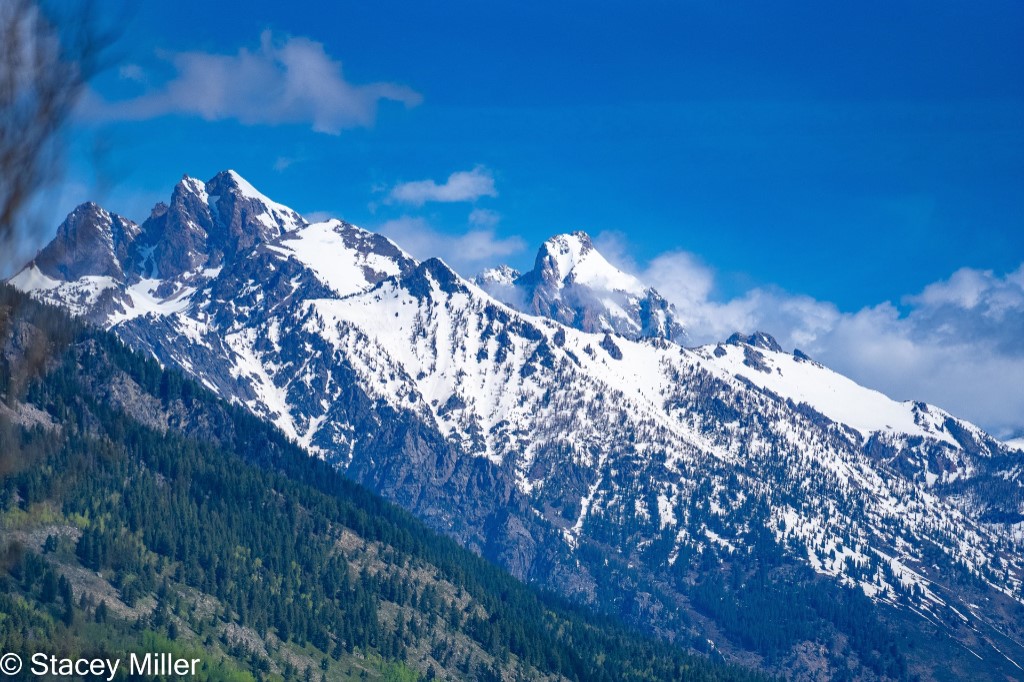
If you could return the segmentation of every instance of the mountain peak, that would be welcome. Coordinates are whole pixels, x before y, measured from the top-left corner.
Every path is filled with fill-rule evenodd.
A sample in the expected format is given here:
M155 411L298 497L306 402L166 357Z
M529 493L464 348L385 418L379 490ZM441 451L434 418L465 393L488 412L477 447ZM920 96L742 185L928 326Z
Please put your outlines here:
M578 266L596 257L600 262L591 265L607 265L607 268L613 268L594 247L589 235L580 231L552 236L540 248L536 257L534 270L545 282L561 287L570 280Z
M428 300L436 297L436 292L440 291L445 295L468 292L465 281L441 259L434 257L426 260L404 271L393 280L399 287L404 289L419 300Z
M571 232L558 234L551 237L542 245L542 249L555 249L582 254L594 248L592 240L588 233L584 231L573 231Z
M239 246L246 248L258 241L266 241L308 224L295 210L274 201L258 190L237 172L229 169L219 173L205 184L211 208L219 214L220 221L227 228L232 239L239 241ZM257 232L252 239L246 238L244 232Z
M218 173L205 184L210 187L210 193L217 196L223 191L235 191L244 197L261 201L270 205L277 205L271 200L258 190L254 186L238 173L230 168Z
M174 188L169 205L158 204L143 226L145 253L139 255L145 262L142 268L152 276L156 274L163 278L195 273L204 268L218 267L241 251L246 251L261 243L265 243L305 225L306 221L296 211L269 199L233 170L225 170L205 182L185 174Z
M175 187L174 192L188 192L203 197L205 199L207 194L206 189L206 184L197 178L184 174Z
M79 214L92 212L101 213L107 213L103 208L93 201L86 201L75 207L69 215L69 217Z
M495 285L500 286L513 286L516 279L520 278L521 272L507 265L500 265L500 266L486 269L479 273L474 279L475 283L485 289L489 286Z
M734 333L727 339L726 343L732 345L746 345L761 349L778 352L784 352L784 350L774 337L767 333L762 331L756 331L746 336L738 332Z
M621 270L609 262L595 247L589 235L581 231L557 235L547 240L538 251L534 271L540 279L549 285L560 288L570 285L580 285L601 290L625 292L634 295L643 295L647 288L635 277Z
M77 279L84 276L105 276L120 280L125 277L121 264L127 253L129 245L139 235L139 228L134 222L107 211L92 201L78 205L59 226L56 237L37 256L34 263L44 275L60 279Z
M540 315L588 332L615 333L632 339L663 338L682 343L687 337L673 307L655 290L646 286L637 278L613 265L602 255L586 232L576 231L556 235L545 241L538 251L533 270L520 275L506 266L486 271L476 278L476 283L504 303L528 313Z
M33 262L41 274L53 279L71 281L87 276L108 276L121 283L139 279L190 280L233 259L237 253L250 251L256 245L269 242L307 225L306 221L295 211L266 197L234 170L225 170L206 182L186 174L177 182L167 203L157 203L142 226L108 212L93 202L84 203L74 209L60 227L54 240L42 250ZM176 289L168 283L169 290Z

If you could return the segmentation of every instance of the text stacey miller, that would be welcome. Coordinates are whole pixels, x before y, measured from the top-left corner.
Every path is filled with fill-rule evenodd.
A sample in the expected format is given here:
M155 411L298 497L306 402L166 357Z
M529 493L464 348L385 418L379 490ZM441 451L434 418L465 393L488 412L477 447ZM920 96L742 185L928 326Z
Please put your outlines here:
M36 653L31 658L32 663L31 672L39 676L47 675L65 677L101 676L109 682L114 678L123 659L107 659L103 658L87 659L73 659L61 658L43 653ZM144 676L195 676L200 658L187 659L176 658L170 653L150 653L142 654L130 653L128 659L128 674Z

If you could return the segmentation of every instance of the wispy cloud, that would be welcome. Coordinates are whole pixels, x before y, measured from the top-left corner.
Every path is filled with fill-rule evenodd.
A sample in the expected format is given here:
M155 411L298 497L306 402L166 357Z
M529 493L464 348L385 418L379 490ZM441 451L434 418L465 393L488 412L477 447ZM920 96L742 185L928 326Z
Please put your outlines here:
M522 252L526 247L526 242L519 236L499 237L493 229L471 229L459 234L448 234L433 228L425 218L414 216L404 216L381 224L376 230L393 240L417 259L422 260L432 257L439 257L461 274L475 273L482 267Z
M991 271L962 268L946 279L926 285L921 292L903 297L899 305L889 301L847 313L832 303L770 287L753 288L734 298L716 298L716 272L691 253L680 251L665 253L642 265L631 260L620 236L598 235L598 245L610 260L641 278L675 304L696 344L719 341L736 331L762 330L774 335L786 349L798 348L835 370L898 399L926 400L972 421L1002 437L1024 433L1024 291L1024 265L1001 277Z
M494 227L500 222L501 215L493 210L481 208L476 208L471 211L468 217L469 224L475 227L485 228Z
M388 194L387 201L394 203L403 203L420 206L428 202L471 202L485 196L495 198L498 194L492 173L483 166L478 166L469 171L460 171L452 173L445 182L440 184L431 179L401 183L393 187Z
M176 76L151 91L133 99L109 101L92 92L82 104L82 116L105 120L144 120L171 114L200 117L209 121L236 120L244 124L309 124L315 132L338 134L342 129L370 126L375 121L378 102L389 99L412 107L420 103L422 97L409 87L389 82L379 82L360 85L350 83L344 77L341 63L327 54L322 44L302 37L279 40L266 30L256 51L241 49L235 54L215 54L203 52L172 53L166 57L176 71ZM146 75L138 67L122 73L122 77L142 82Z
M296 163L297 159L283 156L278 156L273 165L274 170L278 172L283 172Z

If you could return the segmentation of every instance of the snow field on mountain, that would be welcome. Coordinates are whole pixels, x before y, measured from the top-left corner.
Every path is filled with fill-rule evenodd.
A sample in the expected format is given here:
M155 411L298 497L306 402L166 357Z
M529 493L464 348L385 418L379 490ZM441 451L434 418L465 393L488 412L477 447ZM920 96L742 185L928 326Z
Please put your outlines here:
M793 355L762 349L755 350L765 359L768 371L760 370L745 363L745 348L737 345L703 346L700 351L708 366L719 369L726 376L740 376L785 398L806 403L834 421L852 426L866 438L872 433L879 431L931 436L957 446L955 441L945 432L932 430L915 422L911 403L894 401L881 393L864 387L812 361L799 359ZM715 348L722 348L725 354L715 354Z
M340 296L356 293L369 287L371 283L365 274L366 267L387 277L399 274L398 266L394 261L375 253L365 254L347 247L341 231L344 225L339 219L325 222L315 223L299 229L269 247L284 255L292 255L312 270L320 281Z

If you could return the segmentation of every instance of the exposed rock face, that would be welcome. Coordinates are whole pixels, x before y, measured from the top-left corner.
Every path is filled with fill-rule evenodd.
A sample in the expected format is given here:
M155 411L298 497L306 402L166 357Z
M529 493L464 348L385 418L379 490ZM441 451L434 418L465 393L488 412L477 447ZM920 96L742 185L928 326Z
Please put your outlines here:
M246 253L257 244L271 241L305 224L305 220L294 211L273 202L261 194L240 176L232 171L226 171L218 174L205 185L209 204L215 217L214 224L219 228L215 238L225 253L234 254L239 252Z
M56 237L38 255L34 261L40 271L52 278L64 280L74 280L87 276L109 277L119 281L125 281L125 273L122 265L127 259L131 244L141 231L136 224L118 215L109 213L94 203L90 202L77 207L59 227Z
M756 348L777 352L783 352L783 350L774 337L764 332L758 331L748 335L746 335L736 332L727 339L726 343L733 345L745 345Z
M266 198L233 171L223 171L206 183L186 176L175 186L169 205L159 204L142 227L135 254L140 273L163 279L174 278L206 268L218 268L239 252L246 253L256 245L267 242L307 223L297 213Z
M155 278L172 279L206 266L215 267L221 263L224 255L220 244L210 241L210 234L214 229L214 222L208 206L206 193L201 181L186 177L174 188L169 206L156 208L150 218L142 224L143 236L138 243L138 262L141 272Z

